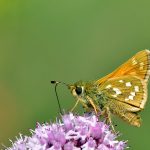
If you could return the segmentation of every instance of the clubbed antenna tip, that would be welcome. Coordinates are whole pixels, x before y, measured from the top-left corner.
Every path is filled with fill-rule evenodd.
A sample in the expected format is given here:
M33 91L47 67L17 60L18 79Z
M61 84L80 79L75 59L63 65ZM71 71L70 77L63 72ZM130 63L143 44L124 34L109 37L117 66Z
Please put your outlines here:
M56 81L51 81L52 84L56 84Z

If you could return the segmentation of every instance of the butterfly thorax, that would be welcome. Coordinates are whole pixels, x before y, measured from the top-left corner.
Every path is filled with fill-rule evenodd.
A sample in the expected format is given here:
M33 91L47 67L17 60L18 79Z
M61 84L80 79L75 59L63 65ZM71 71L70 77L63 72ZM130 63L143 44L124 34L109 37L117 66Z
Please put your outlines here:
M98 108L101 109L106 105L107 101L107 100L104 94L96 83L95 85L93 81L87 82L79 81L77 82L72 86L72 90L71 91L74 97L82 103L84 107L90 109L88 108L93 108L92 103Z

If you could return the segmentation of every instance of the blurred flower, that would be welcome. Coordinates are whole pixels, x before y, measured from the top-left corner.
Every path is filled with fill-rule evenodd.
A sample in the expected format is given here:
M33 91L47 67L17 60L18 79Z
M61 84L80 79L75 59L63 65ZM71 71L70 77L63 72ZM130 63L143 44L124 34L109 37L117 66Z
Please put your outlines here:
M6 150L82 150L124 150L127 146L126 147L126 142L116 140L117 136L117 135L113 133L110 129L108 125L107 126L104 122L100 122L96 116L95 115L91 115L77 116L71 113L63 116L62 117L62 121L58 120L56 123L52 123L48 124L48 123L40 125L38 122L35 131L31 130L32 135L29 137L20 135L20 138L15 141L10 148L6 148Z

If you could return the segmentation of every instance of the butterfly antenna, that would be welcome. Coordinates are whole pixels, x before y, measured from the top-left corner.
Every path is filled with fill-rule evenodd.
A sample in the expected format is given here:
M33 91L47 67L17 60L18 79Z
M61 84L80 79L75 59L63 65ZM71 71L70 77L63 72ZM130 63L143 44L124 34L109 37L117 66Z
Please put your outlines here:
M61 83L66 85L67 87L67 84L62 82L56 81L51 81L52 84L55 84L55 92L57 100L60 113L60 114L64 114L62 112L61 106L57 92L57 88L58 84L60 84Z

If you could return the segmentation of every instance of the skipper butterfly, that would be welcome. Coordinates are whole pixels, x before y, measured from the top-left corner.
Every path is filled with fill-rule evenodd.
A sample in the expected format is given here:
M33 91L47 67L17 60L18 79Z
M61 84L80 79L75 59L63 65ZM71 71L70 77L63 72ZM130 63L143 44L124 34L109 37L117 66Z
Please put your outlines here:
M101 111L108 115L108 118L111 123L111 116L110 118L111 113L116 115L118 116L131 125L135 126L140 127L141 123L139 112L144 109L147 99L147 84L150 74L150 51L148 50L144 50L139 52L134 56L114 71L106 76L102 78L95 81L89 82L85 82L79 81L72 85L69 85L70 90L73 95L77 100L77 102L81 102L87 111L88 110L94 110L97 114L97 112Z
M107 116L107 121L111 124L113 129L115 129L114 128L111 122L111 114L117 115L118 116L131 125L138 127L140 127L141 123L141 119L139 113L141 111L144 109L147 99L147 84L150 74L150 51L148 50L144 50L139 52L134 56L114 71L106 76L102 78L95 81L86 82L80 81L70 85L66 84L71 91L72 95L75 97L77 101L75 105L72 110L77 106L78 102L80 102L84 107L86 111L95 111L96 115L99 112Z

